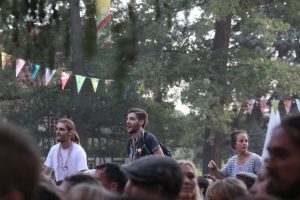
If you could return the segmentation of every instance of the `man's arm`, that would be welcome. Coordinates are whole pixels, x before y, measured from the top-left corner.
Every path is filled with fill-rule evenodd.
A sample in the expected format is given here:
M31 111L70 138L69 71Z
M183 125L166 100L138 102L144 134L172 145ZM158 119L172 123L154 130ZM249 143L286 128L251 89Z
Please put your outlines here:
M46 166L44 166L44 168L43 172L42 172L45 176L50 177L53 170L51 170L53 169Z
M159 148L156 148L158 149L154 151L153 154L156 155L164 156L164 154L160 146Z
M164 156L164 154L161 147L160 148L160 144L157 139L154 135L148 132L147 133L144 137L145 137L144 140L145 140L144 142L146 143L146 147L151 151L152 151L153 155L157 155Z

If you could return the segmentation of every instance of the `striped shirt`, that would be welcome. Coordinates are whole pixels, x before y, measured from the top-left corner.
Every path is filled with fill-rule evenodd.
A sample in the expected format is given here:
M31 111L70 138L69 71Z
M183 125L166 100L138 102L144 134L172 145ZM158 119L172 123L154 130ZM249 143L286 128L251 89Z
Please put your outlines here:
M240 172L247 172L255 174L257 174L257 173L262 165L262 160L260 156L252 152L249 158L243 165L239 165L237 161L237 155L234 156L230 158L228 162L224 165L224 167L220 170L224 177L233 177Z

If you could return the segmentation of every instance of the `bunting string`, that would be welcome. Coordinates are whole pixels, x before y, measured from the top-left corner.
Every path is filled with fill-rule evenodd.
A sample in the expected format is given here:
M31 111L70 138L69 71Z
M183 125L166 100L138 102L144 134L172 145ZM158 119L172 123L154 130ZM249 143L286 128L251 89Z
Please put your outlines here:
M278 111L279 103L282 101L286 114L290 113L292 105L295 104L300 113L300 99L289 98L281 100L275 99L271 99L271 107L269 108L267 104L267 100L263 98L251 98L246 101L247 109L247 113L251 114L255 104L258 102L260 110L262 114L268 113L272 109L276 112ZM92 84L93 90L96 94L100 80L99 78L82 76L84 75L73 74L70 72L66 72L62 71L60 75L61 82L61 86L62 90L64 90L71 76L75 76L77 87L77 91L79 94L86 79L90 79ZM41 68L41 65L28 62L29 72L25 68L25 75L27 78L28 74L26 73L30 73L30 80L34 81L38 73ZM43 83L46 87L49 85L54 76L57 71L46 67L45 69L45 73L43 77ZM2 70L12 65L12 55L5 52L1 52L1 58ZM27 62L21 58L16 58L16 77L18 77L20 73L24 68ZM141 94L146 92L144 80L137 80L136 82L137 88L137 93ZM240 112L243 104L243 100L234 100L233 105L234 110ZM103 81L106 88L106 93L109 87L113 84L114 80L112 79L107 79ZM128 87L125 92L129 90ZM126 96L126 94L123 95Z

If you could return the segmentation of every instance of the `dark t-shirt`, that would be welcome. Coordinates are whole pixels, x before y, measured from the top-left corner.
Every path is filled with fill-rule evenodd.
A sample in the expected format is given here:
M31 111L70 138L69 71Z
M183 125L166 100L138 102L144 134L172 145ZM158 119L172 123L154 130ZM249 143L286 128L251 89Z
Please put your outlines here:
M144 156L153 154L160 146L160 145L157 139L152 133L149 132L148 131L146 135L144 130L138 137L136 141L134 142L132 137L129 138L127 144L127 153L131 162L132 162L137 159ZM146 148L147 147L151 152L147 152ZM144 133L144 143L142 138L142 137Z

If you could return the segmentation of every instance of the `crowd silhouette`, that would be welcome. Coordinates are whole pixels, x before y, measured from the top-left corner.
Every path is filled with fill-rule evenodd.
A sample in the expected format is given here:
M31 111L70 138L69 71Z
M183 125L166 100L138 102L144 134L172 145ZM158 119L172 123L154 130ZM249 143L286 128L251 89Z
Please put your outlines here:
M129 163L122 165L111 163L105 163L98 166L94 170L80 169L70 174L65 174L62 179L54 179L48 175L48 171L42 170L39 151L31 135L20 128L7 124L0 124L0 199L9 200L112 200L120 199L125 200L204 200L234 200L261 199L270 200L277 199L300 200L300 115L294 115L283 119L280 125L275 128L268 146L269 157L260 163L259 156L248 151L248 134L244 131L235 132L232 137L232 147L236 150L237 154L234 161L228 161L221 170L212 160L209 164L213 175L197 176L197 170L193 162L186 160L176 160L168 156L156 155L148 155L142 156ZM73 134L68 134L68 127L65 131L63 126L58 126L62 129L56 132L59 138L58 145L70 140L73 145ZM64 164L64 157L69 158L73 152L66 153L61 159ZM231 168L229 162L233 162ZM75 155L75 164L77 158Z

